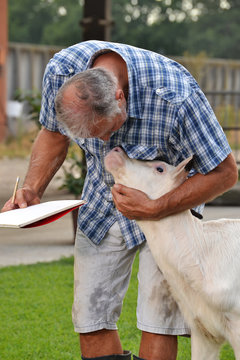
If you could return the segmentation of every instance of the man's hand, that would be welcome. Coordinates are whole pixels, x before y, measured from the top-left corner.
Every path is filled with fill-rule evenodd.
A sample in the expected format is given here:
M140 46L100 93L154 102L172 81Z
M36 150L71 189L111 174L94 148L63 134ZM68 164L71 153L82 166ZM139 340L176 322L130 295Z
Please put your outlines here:
M112 194L114 202L116 207L123 215L132 220L133 219L137 220L146 219L154 219L154 201L149 198L144 192L118 184L115 184L112 189Z
M1 211L2 212L3 212L19 208L26 208L27 206L34 205L40 203L40 200L38 196L30 187L26 186L22 187L24 188L19 189L16 193L16 195L14 203L12 203L12 198L9 199L5 204Z
M20 208L24 208L28 206L40 203L40 200L48 184L65 159L69 144L69 139L65 136L57 132L52 132L42 127L34 143L32 152L28 171L22 188L17 191L14 203L12 205L12 198L6 202L2 210L2 212Z

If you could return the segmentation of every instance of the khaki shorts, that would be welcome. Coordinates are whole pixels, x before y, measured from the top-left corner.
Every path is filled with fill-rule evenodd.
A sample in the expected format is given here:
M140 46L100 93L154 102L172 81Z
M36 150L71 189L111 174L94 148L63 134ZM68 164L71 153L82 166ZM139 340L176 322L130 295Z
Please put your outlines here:
M118 225L116 222L111 228L103 240L100 245L94 245L79 229L76 236L75 253L74 278L75 276L74 287L73 320L75 331L79 333L86 333L103 329L108 329L113 330L117 329L117 322L121 313L123 300L128 287L131 274L132 265L137 251L139 250L138 293L137 316L137 327L141 330L148 332L160 334L183 335L190 334L189 329L185 323L179 310L177 305L169 293L167 284L161 272L154 261L147 244L145 243L131 250L127 249Z

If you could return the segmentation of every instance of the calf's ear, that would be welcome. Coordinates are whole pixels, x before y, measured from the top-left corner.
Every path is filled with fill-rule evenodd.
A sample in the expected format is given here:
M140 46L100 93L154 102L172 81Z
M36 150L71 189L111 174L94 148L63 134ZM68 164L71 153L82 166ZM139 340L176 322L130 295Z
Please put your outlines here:
M193 168L194 158L193 156L190 157L185 160L189 160L188 161L185 166L184 168L186 172L188 172Z
M174 178L179 180L179 184L180 183L186 180L189 172L191 169L193 165L193 156L191 156L181 162L174 170L173 174Z
M177 172L181 172L182 170L186 170L184 171L189 172L193 166L193 156L191 156L187 158L177 165L176 170Z

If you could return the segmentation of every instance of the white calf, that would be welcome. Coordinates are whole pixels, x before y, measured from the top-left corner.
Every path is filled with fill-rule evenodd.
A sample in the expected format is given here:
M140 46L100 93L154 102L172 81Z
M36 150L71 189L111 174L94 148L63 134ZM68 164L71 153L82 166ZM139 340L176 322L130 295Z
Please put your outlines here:
M158 221L141 220L137 222L145 235L148 243L156 262L167 280L171 291L191 329L191 336L192 360L213 360L218 359L220 346L226 340L232 345L237 360L240 360L240 224L240 220L225 219L203 222L192 215L190 211L186 211L170 216ZM155 199L176 187L186 180L188 172L186 166L191 159L185 160L176 167L158 161L148 162L130 159L126 155L121 148L114 148L105 158L106 169L112 174L116 182L145 192L150 198Z

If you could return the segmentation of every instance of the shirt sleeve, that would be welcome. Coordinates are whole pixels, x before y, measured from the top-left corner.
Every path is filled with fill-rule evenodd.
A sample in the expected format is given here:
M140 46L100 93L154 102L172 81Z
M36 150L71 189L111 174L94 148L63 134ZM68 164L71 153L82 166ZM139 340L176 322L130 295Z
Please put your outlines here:
M70 70L66 69L64 75L62 70L62 72L58 74L55 67L50 62L46 68L45 73L43 78L42 91L42 98L40 116L39 120L42 126L44 126L47 130L55 132L59 132L62 134L67 136L67 134L63 127L57 120L55 108L55 98L59 89L63 84L72 74Z
M58 89L54 88L53 75L51 75L47 65L43 79L42 88L42 99L41 106L40 117L39 121L44 127L50 131L59 131L58 128L56 117L54 102L56 94Z
M174 124L171 136L171 143L177 151L181 152L183 159L193 154L195 157L195 170L201 173L205 174L212 170L217 166L232 152L222 128L219 123L208 101L203 93L200 89L198 89L190 95L180 107Z

